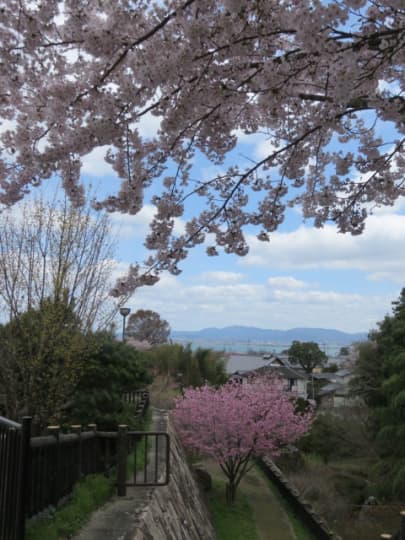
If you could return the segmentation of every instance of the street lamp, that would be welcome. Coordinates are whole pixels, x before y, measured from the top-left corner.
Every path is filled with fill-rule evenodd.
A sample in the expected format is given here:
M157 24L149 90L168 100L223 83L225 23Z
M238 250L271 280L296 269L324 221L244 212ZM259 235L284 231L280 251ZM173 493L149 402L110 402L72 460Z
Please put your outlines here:
M130 309L130 308L125 307L121 307L119 311L121 315L123 318L122 338L122 341L125 342L125 320L126 318L129 314L131 310Z

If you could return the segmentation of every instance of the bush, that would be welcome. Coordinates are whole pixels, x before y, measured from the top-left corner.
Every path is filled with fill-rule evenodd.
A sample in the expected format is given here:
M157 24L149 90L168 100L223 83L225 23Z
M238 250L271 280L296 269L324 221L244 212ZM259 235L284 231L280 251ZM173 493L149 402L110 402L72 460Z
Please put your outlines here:
M155 348L147 353L148 364L151 366L155 374L166 375L176 380L180 386L185 387L193 386L194 387L203 385L206 382L213 385L221 385L227 380L226 367L226 362L223 353L209 349L198 348L193 352L190 345L184 346L180 344L167 344Z
M125 393L143 388L152 381L146 370L142 356L131 346L115 340L113 336L107 333L100 333L95 336L99 345L97 350L89 359L85 371L78 384L68 416L69 422L84 424L91 423L96 423L99 429L116 429L118 424L125 423L133 427L134 417L134 411L133 406L124 403L121 396Z
M315 453L322 457L325 464L333 457L351 456L356 447L347 435L347 426L343 420L336 416L328 413L318 414L308 434L303 437L299 444L299 448L306 453Z

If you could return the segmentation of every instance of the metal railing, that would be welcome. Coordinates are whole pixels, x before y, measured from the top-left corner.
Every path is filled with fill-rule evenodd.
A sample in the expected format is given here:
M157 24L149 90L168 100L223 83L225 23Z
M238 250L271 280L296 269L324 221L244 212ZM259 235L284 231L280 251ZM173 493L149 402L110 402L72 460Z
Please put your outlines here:
M164 486L169 483L170 469L170 440L169 435L165 432L145 432L127 431L127 426L120 426L118 434L118 455L117 492L119 496L125 496L127 486ZM129 481L127 473L127 464L132 459L133 478Z

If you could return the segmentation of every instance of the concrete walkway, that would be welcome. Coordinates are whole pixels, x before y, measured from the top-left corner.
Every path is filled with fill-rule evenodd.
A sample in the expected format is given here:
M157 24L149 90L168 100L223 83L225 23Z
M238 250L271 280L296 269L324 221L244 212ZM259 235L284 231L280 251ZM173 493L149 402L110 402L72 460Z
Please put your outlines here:
M271 491L265 479L256 468L252 468L245 476L242 480L238 488L237 496L241 493L245 494L254 512L257 530L260 540L297 540L287 515L282 507ZM204 461L204 464L212 476L224 480L225 477L217 465L211 461Z
M154 487L138 487L127 487L127 495L124 497L115 496L102 507L91 515L90 519L86 526L74 537L74 540L125 540L133 537L138 525L139 517L152 495ZM167 412L153 409L152 423L149 431L167 431ZM143 472L139 473L143 476Z

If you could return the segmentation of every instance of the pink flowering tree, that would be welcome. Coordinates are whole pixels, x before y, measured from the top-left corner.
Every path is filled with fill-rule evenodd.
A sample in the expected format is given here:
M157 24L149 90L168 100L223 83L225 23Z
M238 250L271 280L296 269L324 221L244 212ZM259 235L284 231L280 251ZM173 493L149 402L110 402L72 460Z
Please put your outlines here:
M116 176L107 195L94 201L94 208L130 214L137 214L147 201L155 206L155 214L145 243L152 253L143 266L133 263L127 276L119 280L112 293L118 296L146 284L154 284L162 270L180 273L179 265L192 247L205 241L208 255L216 255L219 250L244 256L249 248L243 231L254 227L259 241L266 241L284 220L286 208L299 205L304 217L319 227L332 221L339 231L360 234L375 205L391 205L404 194L405 80L405 14L403 0L166 0L112 1L86 0L7 0L1 7L0 46L0 202L11 206L34 187L57 175L74 204L81 205L86 194L81 177L83 159L94 150L111 165ZM242 160L234 150L239 137L257 133L265 138L262 157ZM191 167L200 153L214 164L210 177L199 177ZM186 213L185 233L176 234L175 219ZM144 127L154 121L158 128L154 133Z
M237 488L242 478L251 466L253 456L275 456L285 446L299 439L309 429L312 419L312 410L300 414L296 409L296 400L284 390L283 384L278 378L258 379L246 384L231 382L217 388L206 386L186 390L183 396L177 399L174 414L174 420L183 444L188 448L216 461L228 479L227 490L227 498L230 503L234 500Z

